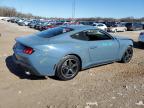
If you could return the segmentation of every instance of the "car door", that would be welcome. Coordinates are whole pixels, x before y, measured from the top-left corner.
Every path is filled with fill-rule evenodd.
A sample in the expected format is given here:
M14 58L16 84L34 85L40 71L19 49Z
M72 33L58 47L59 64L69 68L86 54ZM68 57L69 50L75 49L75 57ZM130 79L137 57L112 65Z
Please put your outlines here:
M96 26L100 29L104 30L104 28L103 24L99 24Z
M119 24L117 24L117 31L123 31L122 28L123 27Z
M96 64L99 63L103 63L116 60L118 58L119 46L118 41L107 33L101 30L88 30L87 32L87 36L89 39L88 44L89 48L89 52L90 58L92 63Z

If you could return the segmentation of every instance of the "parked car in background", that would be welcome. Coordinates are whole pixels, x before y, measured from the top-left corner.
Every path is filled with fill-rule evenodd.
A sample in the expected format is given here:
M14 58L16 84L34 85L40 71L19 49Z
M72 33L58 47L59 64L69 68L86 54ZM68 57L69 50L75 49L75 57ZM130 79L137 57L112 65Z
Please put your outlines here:
M49 23L50 22L45 22L41 24L38 29L41 31L43 30L43 27L47 26Z
M59 26L65 24L62 22L57 22L53 25ZM70 22L69 26L71 24ZM65 25L67 25L66 23Z
M71 24L71 21L66 21L62 22L64 25L68 25Z
M139 38L138 38L140 45L144 45L144 32L142 32L139 34Z
M115 25L114 26L108 27L108 31L112 32L116 32L120 31L125 32L127 30L127 26L126 28L125 25L120 23Z
M144 28L144 22L142 24L143 26L143 30Z
M40 22L35 25L34 28L38 30L40 30L41 27L45 22L40 21Z
M46 22L44 23L39 26L39 30L42 30L40 31L45 30L47 29L43 29L47 26L51 24L48 22Z
M38 25L38 22L36 21L32 22L29 24L29 26L30 28L34 28L37 23Z
M79 24L84 25L91 25L92 26L94 22L92 21L80 21Z
M102 30L107 31L107 26L105 24L101 23L93 23L93 26Z
M54 22L46 22L41 25L39 29L40 30L42 31L45 30L59 26L65 24L62 22L57 22L59 21L52 23ZM70 25L68 24L64 23L67 25Z
M0 20L6 21L10 20L10 17L4 17Z
M116 22L102 22L108 27L112 27L116 25L118 23Z
M7 21L7 22L11 22L12 17L11 19L10 17Z
M29 26L27 25L31 22L27 20L24 20L24 21L17 23L21 26Z
M126 63L130 61L133 55L133 42L132 40L128 38L120 37L113 36L102 30L96 28L92 26L78 26L74 25L68 26L61 26L46 30L33 35L20 37L16 38L16 43L13 48L14 52L13 59L15 63L20 65L26 69L28 69L30 73L35 75L42 76L57 76L59 79L64 80L69 80L73 78L77 75L79 71L85 69L99 65L110 63L115 61L119 61L123 63Z
M14 18L13 17L10 21L11 23L15 23L16 19Z
M126 26L128 31L141 30L143 29L143 25L140 23L126 23L126 25L124 26Z
M15 23L19 24L18 25L23 22L24 22L24 19L15 19Z
M48 23L49 24L46 24L42 26L41 26L40 30L42 31L45 30L56 27L57 25L52 24Z

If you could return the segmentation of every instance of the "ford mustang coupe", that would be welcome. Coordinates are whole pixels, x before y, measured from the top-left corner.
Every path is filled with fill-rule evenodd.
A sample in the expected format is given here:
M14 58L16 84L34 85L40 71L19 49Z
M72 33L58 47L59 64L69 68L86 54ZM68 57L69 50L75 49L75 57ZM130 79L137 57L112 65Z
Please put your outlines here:
M13 59L15 63L20 65L26 69L32 74L39 76L55 76L59 78L61 80L69 80L75 77L78 73L81 70L96 66L114 62L117 61L124 63L128 63L131 59L133 55L133 42L131 39L122 37L113 36L104 31L91 26L77 25L71 25L69 26L61 26L46 30L29 36L25 36L16 38L16 43L13 48L14 52L13 57Z

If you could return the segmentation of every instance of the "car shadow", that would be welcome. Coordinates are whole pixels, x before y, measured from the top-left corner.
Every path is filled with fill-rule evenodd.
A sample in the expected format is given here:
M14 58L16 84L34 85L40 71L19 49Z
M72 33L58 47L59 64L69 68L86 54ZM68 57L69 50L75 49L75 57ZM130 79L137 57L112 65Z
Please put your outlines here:
M133 41L134 46L132 47L139 49L144 49L144 43L143 46L141 42L140 44L138 41Z
M24 69L21 67L17 65L13 62L12 56L8 56L5 60L6 65L10 72L15 75L19 77L20 79L24 79L35 80L45 80L46 78L45 77L41 77L32 75L28 75L26 74Z

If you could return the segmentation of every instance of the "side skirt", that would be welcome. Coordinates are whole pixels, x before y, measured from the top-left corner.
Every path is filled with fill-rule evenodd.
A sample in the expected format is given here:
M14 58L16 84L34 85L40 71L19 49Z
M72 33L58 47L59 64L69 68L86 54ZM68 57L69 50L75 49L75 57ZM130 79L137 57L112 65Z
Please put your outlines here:
M88 66L81 69L82 70L84 70L96 67L105 65L114 63L115 62L119 61L120 60L116 60L114 61L109 61L104 63L96 64L92 64Z

